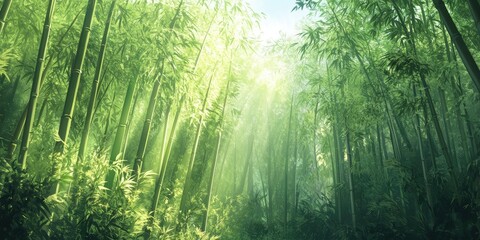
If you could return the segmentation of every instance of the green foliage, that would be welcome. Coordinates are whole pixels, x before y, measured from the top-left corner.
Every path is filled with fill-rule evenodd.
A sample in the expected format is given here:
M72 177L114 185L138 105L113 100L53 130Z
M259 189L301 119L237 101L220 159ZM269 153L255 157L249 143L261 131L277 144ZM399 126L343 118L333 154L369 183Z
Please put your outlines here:
M141 191L139 190L144 183L151 181L151 173L147 172L140 175L138 182L135 182L130 168L122 166L122 161L115 162L113 168L117 177L117 182L116 187L110 190L103 187L104 181L103 177L106 170L105 166L93 168L91 164L95 161L107 163L106 159L96 157L77 166L80 169L79 176L73 184L72 195L67 197L68 208L57 212L58 216L50 223L51 237L57 239L131 239L136 236L139 236L142 232L141 226L145 219L145 213L136 207L138 203Z
M387 53L384 57L387 67L387 71L391 74L397 73L402 76L414 76L420 74L428 75L430 70L428 65L421 62L415 58L411 56L400 53Z
M301 32L295 37L285 37L264 48L253 36L262 16L241 0L117 1L98 87L95 105L87 106L104 26L112 0L98 0L83 69L72 70L88 1L58 0L51 25L50 42L33 126L26 170L21 170L14 164L22 138L20 117L28 100L46 5L44 0L13 1L0 42L0 238L17 239L296 239L480 239L480 162L478 158L480 141L479 98L432 3L418 0L296 0L291 3L294 11L308 11ZM474 58L479 58L480 42L471 22L467 1L445 1ZM77 155L87 110L92 112L89 144L85 144L85 157L78 159ZM63 140L57 132L61 117L71 123L69 138ZM74 114L60 114L66 97L76 101ZM72 72L81 75L78 89L67 90ZM143 160L142 171L131 173L136 154ZM54 141L66 145L63 153L52 154ZM166 169L161 185L157 169ZM451 180L454 171L459 184ZM110 172L110 181L106 186L106 175ZM445 144L439 143L442 136L446 139ZM152 196L158 193L158 204ZM144 124L149 130L142 133Z
M51 181L47 178L41 180L37 180L29 174L20 170L20 166L8 163L5 159L1 159L1 164L0 169L1 175L0 184L0 226L2 234L2 238L9 239L25 239L29 238L40 239L48 239L47 231L45 227L50 216L50 211L46 201Z
M6 49L1 52L0 53L0 76L4 75L6 76L2 76L5 77L7 81L9 80L8 76L5 74L7 74L7 70L8 64L11 60L11 59L15 57L16 56L12 53L12 49Z

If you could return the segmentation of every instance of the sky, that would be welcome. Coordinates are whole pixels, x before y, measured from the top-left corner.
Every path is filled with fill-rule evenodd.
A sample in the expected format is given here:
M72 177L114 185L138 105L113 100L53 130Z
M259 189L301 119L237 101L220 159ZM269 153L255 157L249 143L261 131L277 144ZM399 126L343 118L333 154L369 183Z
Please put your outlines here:
M282 33L288 36L293 36L300 32L299 24L301 19L306 15L306 11L297 10L292 12L292 10L295 5L295 0L246 0L252 7L256 12L261 12L265 14L265 18L261 22L260 28L261 40L266 41L272 41L278 39Z

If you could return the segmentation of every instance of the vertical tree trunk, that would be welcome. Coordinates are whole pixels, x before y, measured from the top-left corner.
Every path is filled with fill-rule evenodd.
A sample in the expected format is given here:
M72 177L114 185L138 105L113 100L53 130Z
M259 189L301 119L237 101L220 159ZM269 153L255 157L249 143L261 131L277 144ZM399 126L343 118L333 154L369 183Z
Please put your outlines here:
M35 114L38 97L40 90L41 82L41 78L43 71L44 63L48 50L49 35L50 35L51 26L56 0L50 0L48 4L47 12L45 18L43 31L38 52L37 61L32 83L32 86L25 123L20 151L18 161L21 165L23 170L26 168L26 164L27 154L33 126L33 122L35 118Z
M13 159L19 140L22 135L23 129L24 128L27 114L28 106L23 110L23 111L18 121L11 140L8 149L6 157L6 159L13 160Z
M398 136L395 130L393 120L392 122L391 118L387 118L388 120L387 122L388 124L390 136L392 147L394 158L400 163L404 162L403 161L403 157L402 150L399 143ZM405 215L406 210L405 199L404 200L403 189L400 183L397 188L399 188L400 200L402 207L402 211ZM387 111L387 117L389 113ZM391 196L393 196L391 192L390 191Z
M136 155L134 162L133 169L133 173L137 181L139 175L143 170L143 161L146 150L148 140L150 133L152 121L156 105L158 98L158 94L164 72L164 63L162 60L162 65L160 70L160 74L155 80L153 88L150 97L149 103L146 114L140 138Z
M267 219L267 228L268 230L272 230L274 221L273 210L274 205L273 204L273 183L274 183L272 170L273 168L272 158L273 158L272 142L273 140L270 132L269 134L268 141L268 145L267 149L268 153L267 160L267 176L268 194L268 198Z
M86 117L83 129L79 150L78 155L78 161L82 161L84 159L86 150L88 143L89 133L93 116L94 107L95 105L99 87L99 82L100 74L102 73L103 65L108 38L110 28L111 20L115 6L117 0L113 0L110 7L105 25L99 53L94 77L92 84L89 102L88 104Z
M466 120L467 127L468 133L470 139L471 151L471 155L473 156L477 156L479 152L478 149L477 141L475 135L474 128L473 128L471 119L464 103L463 109Z
M319 103L319 97L321 89L320 85L320 83L317 91L316 102L316 103L314 111L313 130L313 158L314 170L316 174L317 179L321 178L319 176L317 160L317 140L316 142L317 136L317 120L319 108L320 101Z
M338 117L336 110L333 114L334 118L333 127L333 133L334 145L335 157L336 181L337 185L335 186L336 206L339 224L343 222L343 213L344 215L343 206L342 192L343 186L341 189L340 187L343 183L344 178L343 171L343 148L341 144L341 137L339 128ZM336 109L338 109L337 101L335 96L332 97Z
M122 157L122 152L125 143L124 139L126 138L127 132L127 124L129 115L136 86L137 78L130 80L125 97L120 118L117 129L113 146L110 155L109 166L112 166L113 162L117 159ZM115 171L109 170L107 175L105 187L111 189L114 185Z
M461 104L458 100L454 105L454 110L456 117L455 117L458 130L460 134L461 138L461 144L463 152L465 155L464 157L465 163L472 158L471 153L468 146L468 141L465 130L464 122L462 119L461 109L460 106ZM444 45L448 63L456 64L453 60L452 52L450 50L450 44L447 38L446 32L444 27L442 27L442 34L444 42ZM453 75L449 78L453 96L454 94L455 99L461 99L461 94L455 83L455 75ZM451 50L454 51L454 49ZM459 71L454 71L457 72Z
M437 162L436 158L439 154L434 140L432 136L431 129L430 120L427 107L425 103L422 103L422 108L424 116L424 126L426 130L426 133L428 142L428 146L430 153L431 159L430 159L435 171L437 171Z
M166 165L165 158L165 154L168 132L167 134L168 129L170 109L170 103L165 112L165 117L163 129L163 136L160 154L158 158L160 160L158 165L157 174L155 178L154 192L150 207L149 212L150 217L147 224L144 228L144 239L149 239L151 233L148 227L152 225L156 215L156 211L160 197L161 188L165 174Z
M477 155L478 153L478 147L476 143L477 141L474 132L470 117L469 118L469 113L467 110L465 102L462 103L463 107L462 110L463 110L465 118L465 122L467 127L468 137L470 140L471 155L472 157ZM452 55L453 62L455 63L457 78L459 82L461 78L460 70L459 72L459 70L457 58L455 52L456 51L451 51ZM457 83L460 92L459 95L462 96L464 91L462 89L460 82ZM452 49L454 48L452 45Z
M386 151L385 146L385 142L383 134L383 127L382 130L377 122L376 128L377 140L379 156L379 163L381 172L385 178L387 176L385 167L384 162L387 158L387 157L385 154Z
M64 148L67 142L71 126L80 81L84 61L88 45L96 4L97 0L89 0L88 3L80 38L74 63L71 73L67 94L58 132L59 138L55 144L54 155L59 155L63 154ZM57 163L53 162L55 166Z
M216 69L213 70L209 82L203 101L202 106L201 113L197 127L195 136L194 141L191 152L185 180L182 192L182 196L180 204L179 219L186 214L187 206L187 197L189 194L188 192L190 187L191 181L191 176L192 174L199 141L204 118L204 114L203 114L206 110L207 102L211 88L211 84L213 79L215 75Z
M350 202L351 214L352 225L354 230L356 229L356 220L355 201L353 185L353 175L352 171L353 167L352 153L351 150L350 137L350 133L348 129L347 128L346 137L346 141L347 159L349 164L348 171L349 191Z
M332 152L333 152L332 156L333 180L335 192L334 191L335 199L335 208L336 214L340 223L342 222L341 213L341 202L339 189L338 187L340 183L339 168L339 166L340 160L338 148L339 148L338 142L337 127L335 123L334 122L332 129L333 143Z
M456 172L453 165L453 161L451 155L444 137L442 131L433 102L428 85L427 85L424 74L420 72L420 79L423 87L424 92L430 112L431 112L432 118L439 142L449 170L449 172L456 188L458 187L458 181Z
M288 177L289 167L290 147L289 149L290 143L290 136L292 121L292 116L294 99L294 95L292 92L289 117L287 135L285 148L286 154L285 152L284 173L284 215L283 217L285 232L288 232Z
M184 94L181 99L176 111L174 119L169 136L169 137L164 158L164 166L162 170L162 174L165 175L166 167L170 160L170 155L177 126L179 121L178 122L179 119L183 104L185 100L185 94ZM162 185L163 183L163 178L161 183ZM164 178L164 177L165 176L161 177Z
M452 156L453 159L456 164L458 171L461 172L462 170L462 165L459 160L457 156L454 140L451 136L450 131L451 127L450 122L447 116L448 109L446 100L445 93L442 88L438 88L438 93L440 100L440 115L442 120L444 132L444 136L447 142L447 148L451 150Z
M298 129L295 132L295 140L294 149L293 173L292 180L294 188L294 192L293 190L294 196L294 201L293 199L294 204L294 208L291 219L296 219L298 209L298 205L299 193L297 185L297 169L298 149ZM296 123L296 128L298 128L298 123L297 125Z
M1 34L4 28L6 22L6 18L8 14L12 1L13 0L4 0L3 3L2 8L0 10L0 34Z
M133 103L131 104L130 111L128 114L125 129L123 135L123 140L121 143L120 151L118 153L117 156L124 159L128 156L126 156L126 152L130 131L130 129L133 123L134 117L136 112L136 108L138 107L137 103L139 98L142 94L142 90L138 87L138 79L138 78L134 81L137 81L137 87L134 88L137 90L133 90L133 94L132 95L133 99ZM127 97L125 97L126 101ZM118 132L118 127L117 130Z
M384 163L384 154L383 156L384 151L382 141L382 136L380 133L380 125L377 123L376 127L377 135L378 154L378 159L380 170L383 174L385 168Z
M47 92L44 97L43 102L40 108L37 119L35 123L35 127L38 127L39 123L40 124L43 114L45 111L48 101L50 94L50 92Z
M422 174L426 191L427 201L427 202L429 206L429 210L433 213L433 205L430 187L427 174L426 162L425 160L423 146L423 140L421 134L420 122L420 118L418 113L415 113L415 120L414 120L417 136L418 145L419 149L421 162L422 170ZM413 91L414 97L415 99L417 94L415 84L413 87Z
M43 83L45 83L46 77L53 63L54 58L53 56L48 58L47 64L45 66L41 76L40 87L41 91L44 87ZM83 10L82 10L77 13L65 32L63 34L60 38L57 44L57 45L61 45L67 35L73 27ZM36 128L39 124L41 120L41 118L44 112L47 105L47 102L51 92L47 91L45 95L43 103L41 107L38 116L36 124L35 122L35 126ZM61 51L57 54L57 58L61 55Z
M202 232L207 230L208 218L211 200L213 185L214 175L215 177L216 166L218 161L220 148L221 144L224 119L225 111L226 106L230 88L231 80L230 74L231 68L231 62L230 65L227 84L225 92L225 97L224 97L222 109L220 117L219 127L216 145L215 152L212 164L212 168L209 179L207 189L207 198L205 215L202 222L201 228Z

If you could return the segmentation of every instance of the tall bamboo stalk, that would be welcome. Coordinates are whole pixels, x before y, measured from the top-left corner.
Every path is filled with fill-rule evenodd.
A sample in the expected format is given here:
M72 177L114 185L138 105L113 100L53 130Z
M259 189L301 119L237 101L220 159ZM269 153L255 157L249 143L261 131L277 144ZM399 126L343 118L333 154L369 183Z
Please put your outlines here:
M148 227L148 226L153 224L153 221L156 215L156 211L160 197L160 193L166 168L165 155L166 147L167 143L168 129L170 109L170 103L165 112L165 118L162 133L163 131L163 135L159 159L160 160L158 164L157 174L155 178L154 192L152 200L150 204L149 214L150 216L149 220L147 224L144 228L144 239L150 239L151 232Z
M14 131L12 139L10 141L7 152L6 159L13 160L13 157L15 153L15 151L19 142L19 140L22 135L23 129L25 125L26 117L27 117L28 105L27 106L23 111L18 122Z
M427 174L427 170L425 158L424 156L423 141L421 133L420 122L420 118L419 113L415 113L415 120L414 118L415 129L417 134L417 138L420 155L422 170L422 174L426 191L427 201L430 210L434 209L433 208L433 204L430 187ZM413 89L414 98L416 97L417 93L415 85L414 84Z
M67 142L71 126L79 85L84 61L89 42L91 29L97 0L89 0L88 3L87 8L79 41L73 67L70 75L70 79L67 94L59 128L58 135L60 139L57 140L55 145L54 152L55 154L59 155L63 154L64 148Z
M23 132L23 128L25 124L27 111L29 105L27 104L17 124L7 152L7 159L12 159L18 143ZM41 76L39 86L40 84L40 92L43 87L43 83L44 83L48 72L52 65L54 57L49 57L47 63L46 63ZM59 42L56 44L61 45L67 34L72 28L77 19L81 12L79 11L67 29L64 33L60 38ZM37 121L35 124L35 128L39 124L42 114L44 111L48 97L51 93L47 92L44 98L44 101L38 115ZM13 99L15 92L17 88L20 76L15 83L12 98ZM60 56L60 53L56 54Z
M284 211L283 215L284 227L286 233L288 230L288 180L290 149L290 137L292 121L293 106L294 100L294 93L292 92L291 102L290 105L290 109L287 134L285 149L285 153L284 172Z
M25 124L27 113L28 107L28 103L18 121L12 137L9 145L7 153L6 158L12 160L16 149L21 136L22 136L23 130ZM53 62L53 57L50 57L46 65L45 66L40 79L40 89L42 89L44 83L46 78L47 73L51 66ZM77 14L65 32L61 37L57 45L61 45L67 34L72 28L77 19L81 12L80 10ZM16 90L20 79L20 78L18 77L14 87L14 94ZM39 117L37 121L37 126L41 115L43 111L43 105L40 111Z
M371 77L367 70L366 65L359 52L354 41L350 38L343 25L333 8L331 8L332 13L342 32L344 34L347 36L347 40L357 60L359 61L362 72L366 78L368 83L372 83L373 82ZM392 109L390 110L392 113L394 121L398 128L400 132L402 139L404 142L408 149L413 149L404 126L400 121L398 117L396 117ZM391 97L387 94L383 94L385 101L385 106L388 112L388 108L393 109L391 106ZM380 84L383 91L387 88L385 83L381 75L377 73L376 76ZM374 61L369 60L370 64L375 68Z
M140 137L139 143L136 156L133 167L133 173L138 179L138 174L143 171L143 161L150 132L153 116L157 101L159 88L160 88L162 77L163 79L164 67L164 62L163 62L160 70L160 74L155 80L153 88L150 97L149 103L146 114L143 126L142 133Z
M316 101L314 112L313 129L313 158L314 170L316 174L317 179L319 179L318 165L317 162L317 121L320 102L320 97L319 97L321 89L321 85L319 84L317 92Z
M455 187L458 187L458 181L456 172L454 168L453 161L441 128L436 111L430 92L429 88L426 82L425 77L421 72L420 77L424 92L427 100L427 104L431 113L434 125L441 148L443 154L445 158L449 172L453 180Z
M50 92L47 92L44 97L43 102L41 106L38 114L37 119L35 123L35 127L38 127L39 123L40 124L43 114L44 113L50 96Z
M183 187L182 196L180 204L180 216L185 214L187 202L187 198L188 192L190 185L192 179L191 178L192 173L199 142L202 127L204 119L204 113L206 109L208 99L211 88L211 84L213 79L215 75L215 68L211 75L203 101L202 106L201 113L197 127L193 145L191 151L188 168L187 169L187 174L185 180L184 186Z
M346 141L347 159L349 164L348 171L348 180L350 203L351 215L352 225L355 230L356 227L356 220L355 201L353 183L353 171L352 173L353 165L352 154L351 150L350 137L350 132L347 128L346 137Z
M47 54L48 48L49 37L51 28L51 24L56 1L54 0L50 0L48 6L46 16L45 18L43 31L38 52L37 61L32 83L32 86L25 123L20 151L18 161L21 165L23 170L26 168L27 158L27 154L33 126L33 121L35 118L35 114L38 97L40 90L41 82L41 78L43 71L44 64L44 60Z
M174 136L175 130L178 124L179 117L184 105L186 97L186 93L189 91L186 91L186 92L182 94L181 98L177 107L177 108L174 120L172 127L172 132L170 135L169 140L167 145L166 154L165 156L167 161L166 160L167 164L169 159L173 143ZM213 19L210 23L209 27L203 38L202 43L195 59L194 65L193 67L192 74L195 74L197 69L200 58L201 55L204 49L207 37L209 34L211 27L213 23ZM187 84L187 88L188 90L188 86Z
M88 106L81 139L78 155L78 160L81 161L84 159L87 146L88 142L89 134L93 117L94 109L95 104L98 93L100 76L102 72L106 48L110 29L111 21L115 6L117 0L113 0L110 7L105 25L99 53L94 78L92 84Z
M2 8L0 10L0 34L1 34L4 28L6 22L6 18L8 14L12 1L13 0L4 0L3 3Z
M434 5L436 8L442 21L446 28L458 52L460 57L470 76L477 91L480 92L480 71L476 62L466 44L462 36L458 30L443 1L444 0L432 0Z
M296 129L295 134L295 140L293 158L293 173L292 180L294 188L293 190L294 196L294 201L293 199L294 207L294 208L291 219L296 219L298 208L300 191L298 191L297 175L297 171L298 151L298 129ZM298 124L295 124L295 128L298 128Z
M134 78L130 80L125 97L120 118L117 129L113 146L112 147L111 153L109 161L109 167L113 164L115 160L122 157L121 154L125 143L124 139L126 138L127 132L127 124L130 111L132 105L133 97L136 88L137 78ZM113 187L115 176L115 171L112 169L110 169L107 175L105 186L110 189Z
M74 62L70 76L70 79L65 102L58 132L58 139L56 139L53 155L53 170L52 175L58 174L59 168L58 158L62 155L67 142L72 122L76 100L80 82L83 65L88 45L97 0L89 0L88 3L86 12L80 37ZM60 189L60 185L57 179L56 188L51 190L57 194Z
M138 175L143 169L143 159L145 154L146 148L147 143L150 132L150 128L154 111L156 104L158 93L161 83L164 72L165 59L163 59L161 65L159 77L155 80L153 88L150 97L149 105L146 114L142 132L139 143L136 156L133 167L133 173L138 179ZM181 0L176 9L175 14L172 19L169 26L169 30L168 34L166 38L168 43L172 35L173 30L177 21L184 2L185 1Z
M462 116L460 106L461 104L458 100L454 105L454 110L456 117L455 117L458 130L460 134L461 138L461 143L462 149L465 155L465 162L471 159L471 152L469 151L468 142L466 135L464 123L461 116ZM453 60L452 52L454 49L450 50L450 44L447 37L444 26L442 28L442 33L447 61L449 63L457 64ZM461 95L460 90L456 87L455 80L455 75L452 75L449 80L451 86L452 92L456 100L457 99L461 99ZM457 72L459 71L454 71Z
M229 76L225 92L225 96L223 100L222 110L220 116L220 120L218 128L219 128L218 133L216 144L215 151L212 164L212 170L211 170L207 188L207 197L205 215L202 219L201 230L203 231L207 231L208 221L212 192L213 186L213 182L215 174L217 163L219 158L219 154L222 138L222 134L224 122L224 118L226 105L229 93L231 81L231 79ZM231 68L231 62L230 64L230 70Z

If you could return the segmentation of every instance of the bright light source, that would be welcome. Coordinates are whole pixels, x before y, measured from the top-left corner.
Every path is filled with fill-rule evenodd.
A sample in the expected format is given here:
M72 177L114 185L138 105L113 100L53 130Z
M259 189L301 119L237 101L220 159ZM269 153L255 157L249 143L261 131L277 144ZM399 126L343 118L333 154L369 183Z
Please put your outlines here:
M263 85L268 87L269 88L274 88L276 85L276 78L277 76L269 69L264 69L261 73L257 79L257 83L260 85Z

